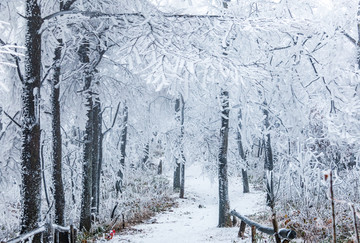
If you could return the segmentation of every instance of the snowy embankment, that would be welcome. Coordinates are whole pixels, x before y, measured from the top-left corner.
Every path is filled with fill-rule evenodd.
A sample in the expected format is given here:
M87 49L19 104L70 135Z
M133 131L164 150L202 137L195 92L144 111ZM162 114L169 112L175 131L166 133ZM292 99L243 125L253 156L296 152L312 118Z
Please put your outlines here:
M242 240L237 237L238 227L228 228L217 228L218 218L218 185L214 179L213 183L206 175L201 175L201 168L197 165L193 165L188 168L185 183L185 199L177 199L178 207L162 213L150 219L145 223L133 227L134 230L122 232L111 240L112 243L123 242L146 243L174 243L211 242L249 242L250 238ZM250 215L259 212L265 211L265 194L262 192L254 191L243 195L242 190L241 178L231 178L229 182L229 189L230 205L231 209L235 209L240 213L244 215Z

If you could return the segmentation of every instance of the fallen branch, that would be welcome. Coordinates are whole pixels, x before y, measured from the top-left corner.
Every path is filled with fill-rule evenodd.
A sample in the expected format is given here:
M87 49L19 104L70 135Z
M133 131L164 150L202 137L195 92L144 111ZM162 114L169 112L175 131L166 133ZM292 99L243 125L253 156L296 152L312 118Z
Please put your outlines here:
M266 234L270 235L274 235L275 233L274 229L270 227L264 226L257 223L240 214L234 210L233 210L229 213L232 215L237 217L250 226L254 226L256 229ZM291 240L296 238L296 232L290 229L287 229L283 228L279 230L278 234L282 239L286 239Z

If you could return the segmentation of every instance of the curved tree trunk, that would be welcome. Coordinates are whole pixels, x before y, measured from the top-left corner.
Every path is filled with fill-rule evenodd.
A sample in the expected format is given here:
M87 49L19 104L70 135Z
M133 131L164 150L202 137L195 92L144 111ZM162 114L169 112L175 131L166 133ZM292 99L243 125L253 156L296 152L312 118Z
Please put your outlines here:
M41 215L41 173L40 150L40 106L39 108L41 77L40 73L41 67L41 39L40 28L42 23L40 7L36 0L26 0L26 32L25 45L26 49L25 58L25 74L22 92L22 129L21 127L22 137L21 166L22 186L21 194L22 198L21 227L21 233L28 232L36 228ZM36 236L32 242L40 242L40 236Z

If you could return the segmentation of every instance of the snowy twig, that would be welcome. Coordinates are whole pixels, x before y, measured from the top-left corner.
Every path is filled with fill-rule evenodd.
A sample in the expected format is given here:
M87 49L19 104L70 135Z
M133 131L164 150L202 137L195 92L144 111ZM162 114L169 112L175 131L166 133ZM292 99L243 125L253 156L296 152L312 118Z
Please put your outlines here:
M121 102L119 102L117 107L115 115L113 121L112 126L107 129L102 135L102 136L106 136L104 135L108 132L114 127L115 123L118 113Z
M4 113L12 122L14 122L20 129L22 127L19 123L14 120L5 110ZM16 115L15 113L15 115L14 118Z

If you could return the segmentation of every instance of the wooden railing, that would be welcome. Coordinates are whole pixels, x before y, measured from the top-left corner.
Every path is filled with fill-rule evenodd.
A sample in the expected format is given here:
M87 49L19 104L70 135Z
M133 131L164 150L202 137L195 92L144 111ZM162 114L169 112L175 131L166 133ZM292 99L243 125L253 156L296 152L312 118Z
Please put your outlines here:
M31 243L35 235L41 234L42 239L43 237L43 242L52 243L52 242L56 242L60 243L60 233L67 233L68 241L70 243L75 243L76 241L76 237L77 231L72 222L69 226L65 227L56 224L50 223L52 222L48 219L46 223L31 231L23 234L15 238L8 241L6 242L9 243L14 243L23 242L28 239Z
M241 220L240 227L238 235L239 237L243 237L244 235L246 225L247 225L251 226L251 230L252 242L256 242L256 230L258 230L269 235L274 235L275 233L274 229L270 227L264 226L257 223L240 214L234 210L233 209L230 213L231 215L240 219ZM278 233L278 234L282 240L283 243L291 242L289 241L296 238L296 232L290 229L280 229Z

